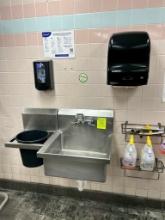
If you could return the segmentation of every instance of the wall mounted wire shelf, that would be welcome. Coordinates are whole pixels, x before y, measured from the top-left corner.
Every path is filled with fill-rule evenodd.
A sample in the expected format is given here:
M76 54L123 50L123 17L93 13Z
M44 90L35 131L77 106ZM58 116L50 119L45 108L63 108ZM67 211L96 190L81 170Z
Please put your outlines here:
M155 144L161 144L163 140L163 138L165 134L165 126L161 125L161 123L156 123L158 124L152 125L150 123L150 130L146 128L146 124L138 124L128 123L128 121L125 121L127 122L121 124L121 128L122 134L125 134L125 141L128 142L130 134L133 134L135 137L135 142L138 143L145 143L146 141L146 136L151 136L152 138L152 143Z
M131 169L123 166L122 161L123 158L120 158L120 166L122 170L123 168L124 174L125 177L129 177L141 179L146 179L159 180L160 178L160 174L164 172L165 167L163 162L157 158L155 160L155 166L153 170L154 171L151 171L141 170L140 165L140 161L141 160L137 159L136 167L135 167ZM142 174L146 173L147 171L148 175L145 174L145 176ZM138 171L138 175L137 173L136 171Z

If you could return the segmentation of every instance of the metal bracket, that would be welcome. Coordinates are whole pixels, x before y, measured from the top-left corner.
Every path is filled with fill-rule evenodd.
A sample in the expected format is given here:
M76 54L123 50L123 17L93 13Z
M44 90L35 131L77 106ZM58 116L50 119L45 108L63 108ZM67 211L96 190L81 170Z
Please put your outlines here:
M140 165L140 161L141 160L137 159L137 164L135 168L131 169L125 168L122 164L122 158L120 158L120 165L124 172L124 176L127 177L142 179L158 180L160 179L160 174L164 172L165 167L163 162L157 158L155 160L155 166L153 171L149 171L141 170ZM142 172L150 173L152 174L156 174L157 176L157 178L149 177L141 177L140 174ZM136 171L136 174L138 170L139 171L138 174L134 175L133 176L133 172ZM132 174L127 174L131 172Z
M153 144L161 144L163 140L163 136L165 135L165 126L161 125L161 123L157 123L156 125L149 125L151 126L151 130L149 130L145 128L146 124L138 124L128 123L128 121L125 121L127 122L121 124L121 130L123 135L124 133L125 137L125 141L128 142L129 140L129 135L132 134L135 136L136 136L135 141L137 143L145 143L146 140L143 137L149 136L156 137L158 138L153 140L152 139ZM157 143L156 141L157 140Z

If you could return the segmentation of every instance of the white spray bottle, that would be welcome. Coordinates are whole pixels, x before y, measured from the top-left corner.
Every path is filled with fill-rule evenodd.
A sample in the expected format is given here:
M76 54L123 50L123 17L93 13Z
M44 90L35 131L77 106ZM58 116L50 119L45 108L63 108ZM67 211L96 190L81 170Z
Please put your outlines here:
M127 168L128 169L134 169L136 166L137 156L137 152L134 142L134 136L132 135L130 135L130 139L128 144L126 146L124 151L123 162L122 160L123 167Z
M153 171L155 164L155 157L153 149L151 140L150 136L147 136L147 138L146 143L142 149L141 154L140 166L141 170L149 171Z

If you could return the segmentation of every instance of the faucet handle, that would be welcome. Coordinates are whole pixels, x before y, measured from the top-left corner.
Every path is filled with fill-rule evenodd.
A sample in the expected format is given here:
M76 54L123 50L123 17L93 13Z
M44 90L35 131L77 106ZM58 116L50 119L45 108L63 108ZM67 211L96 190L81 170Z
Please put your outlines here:
M93 117L87 117L84 122L88 124L90 126L95 126L94 120Z
M94 120L93 117L85 117L83 114L79 113L76 115L75 116L75 121L71 123L76 125L81 124L86 124L90 126L95 126Z
M78 113L75 117L78 122L83 123L84 122L84 118L85 118L83 114L82 113Z
M79 113L75 115L75 121L71 123L74 125L77 125L82 123L83 125L84 121L84 115L80 113Z

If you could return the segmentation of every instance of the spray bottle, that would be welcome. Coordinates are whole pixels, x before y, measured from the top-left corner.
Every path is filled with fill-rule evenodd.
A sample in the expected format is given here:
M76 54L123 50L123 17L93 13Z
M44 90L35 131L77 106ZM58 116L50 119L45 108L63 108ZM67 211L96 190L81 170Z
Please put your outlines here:
M130 135L130 139L128 144L126 145L124 153L123 160L122 162L123 166L124 167L128 169L134 169L136 166L137 156L137 152L134 142L134 135Z
M147 136L146 143L142 149L141 154L140 166L141 170L149 171L153 171L155 164L155 157L153 149L151 140L150 136Z

